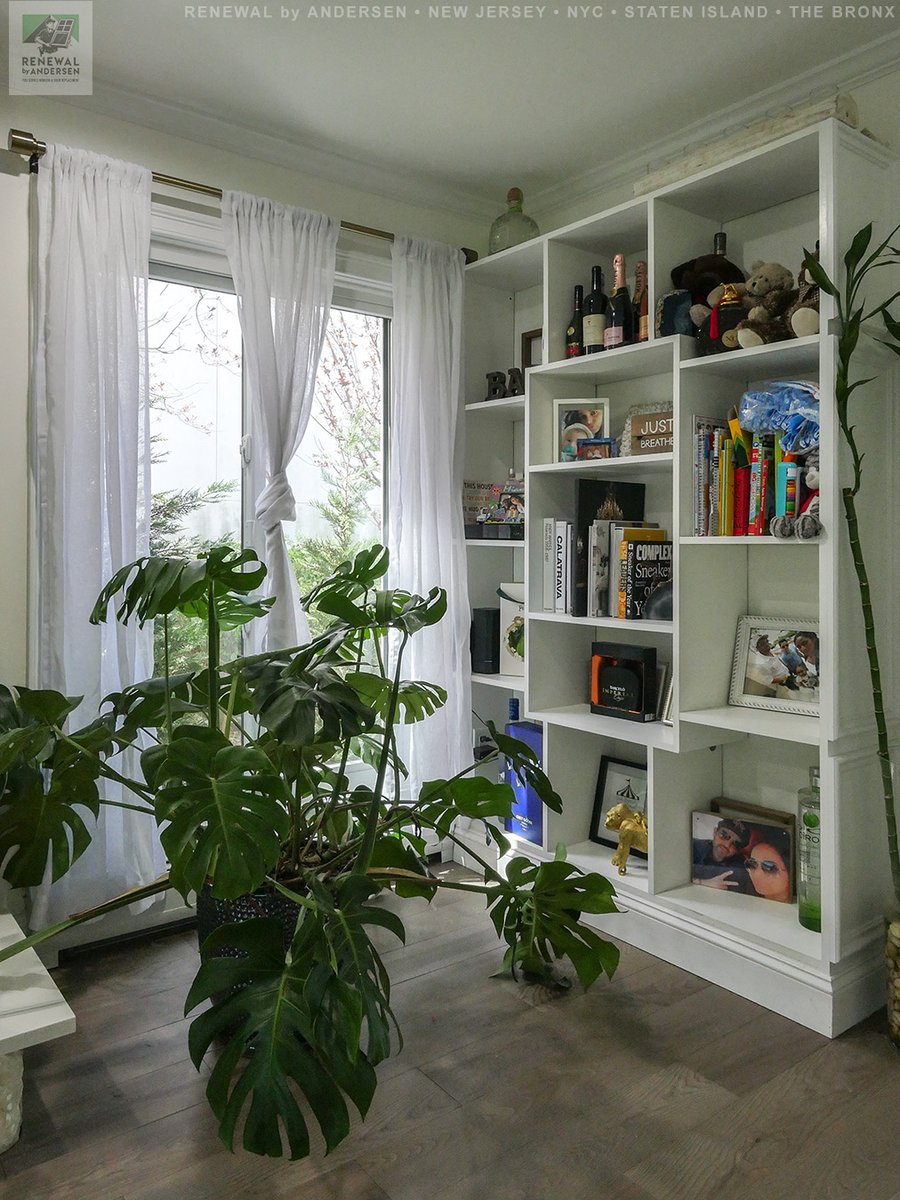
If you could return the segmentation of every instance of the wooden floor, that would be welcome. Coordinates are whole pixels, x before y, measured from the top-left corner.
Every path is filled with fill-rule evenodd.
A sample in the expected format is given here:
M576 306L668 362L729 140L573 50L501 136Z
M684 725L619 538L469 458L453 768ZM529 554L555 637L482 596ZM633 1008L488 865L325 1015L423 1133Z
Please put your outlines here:
M888 1043L879 1017L832 1042L627 946L615 981L558 997L491 977L501 955L480 901L446 892L431 905L405 901L409 944L388 954L405 1048L381 1069L381 1082L370 1116L334 1154L293 1164L224 1151L203 1097L204 1082L187 1059L183 999L196 965L195 937L185 932L78 956L54 975L78 1017L78 1033L27 1052L26 1121L21 1141L0 1158L1 1200L579 1200L900 1200L900 1060Z

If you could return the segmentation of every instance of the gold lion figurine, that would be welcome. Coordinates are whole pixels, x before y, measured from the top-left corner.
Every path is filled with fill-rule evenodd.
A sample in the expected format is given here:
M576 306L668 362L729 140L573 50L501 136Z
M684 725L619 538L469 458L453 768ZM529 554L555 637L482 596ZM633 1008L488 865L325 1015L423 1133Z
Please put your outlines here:
M648 852L648 829L646 815L641 812L635 812L624 803L619 803L610 809L604 821L605 827L611 830L618 830L619 845L611 861L617 868L620 875L626 875L628 857L632 849Z

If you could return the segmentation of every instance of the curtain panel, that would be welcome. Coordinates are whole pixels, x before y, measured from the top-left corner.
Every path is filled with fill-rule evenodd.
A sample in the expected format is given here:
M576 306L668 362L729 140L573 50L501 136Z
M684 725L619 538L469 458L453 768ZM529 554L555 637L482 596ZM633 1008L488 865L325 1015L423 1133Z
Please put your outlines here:
M247 632L255 651L291 647L308 639L308 623L300 605L298 587L287 550L282 523L296 519L295 498L285 473L306 432L312 407L316 373L330 313L340 222L336 219L247 194L224 191L222 206L226 246L237 295L244 343L246 380L248 390L259 488L252 497L259 536L253 539L268 568L266 594L277 599L264 621L254 623Z
M153 673L152 629L109 622L94 628L87 620L100 590L116 570L149 550L149 421L146 307L150 237L150 172L139 167L68 147L48 145L37 178L33 254L32 426L37 520L37 611L35 685L85 697L71 721L92 719L103 696ZM134 813L105 807L94 843L65 877L52 887L45 884L34 898L32 921L36 927L155 878L165 866L152 822Z
M460 250L437 243L399 236L394 240L392 260L394 299L389 483L391 578L394 585L422 594L437 585L447 590L448 611L443 621L416 634L408 644L403 675L438 683L448 691L447 704L438 713L408 730L402 727L401 751L409 769L412 796L425 779L453 775L471 761L471 682L468 645L470 620L461 500L462 476L462 404L463 256Z

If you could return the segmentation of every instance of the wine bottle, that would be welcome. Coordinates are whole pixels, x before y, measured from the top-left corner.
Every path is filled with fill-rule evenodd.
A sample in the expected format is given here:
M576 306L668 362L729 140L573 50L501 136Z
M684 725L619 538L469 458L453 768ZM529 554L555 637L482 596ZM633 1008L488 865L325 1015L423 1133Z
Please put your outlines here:
M604 350L604 335L609 301L603 290L602 268L595 265L592 269L592 291L584 298L583 309L583 348L586 355Z
M821 931L821 864L819 771L817 767L810 767L810 786L799 791L799 822L798 826L799 846L799 874L798 897L799 920L801 925L814 931Z
M625 276L625 256L619 252L614 258L614 288L608 304L606 324L604 334L604 346L606 350L630 344L634 341L634 315Z
M523 192L519 187L512 187L507 194L507 211L499 216L492 224L489 235L489 255L519 244L539 235L539 229L535 221L523 212Z
M649 299L647 274L648 270L645 260L639 260L635 265L635 292L632 304L634 319L635 340L640 343L648 340L649 334Z
M575 285L574 290L574 311L566 331L566 358L582 356L584 352L583 329L583 289L582 285Z

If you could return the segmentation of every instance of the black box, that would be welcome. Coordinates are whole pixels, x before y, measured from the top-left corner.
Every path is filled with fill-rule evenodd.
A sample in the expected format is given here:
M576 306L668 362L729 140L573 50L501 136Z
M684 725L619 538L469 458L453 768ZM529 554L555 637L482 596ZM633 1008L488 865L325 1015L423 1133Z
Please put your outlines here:
M473 608L470 636L471 662L473 673L498 674L500 667L500 607Z
M657 697L656 692L656 648L595 641L592 645L590 685L590 711L596 714L643 722L656 720Z

